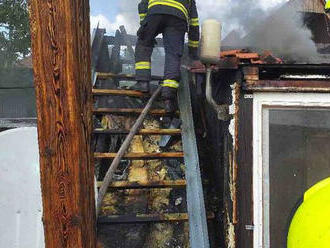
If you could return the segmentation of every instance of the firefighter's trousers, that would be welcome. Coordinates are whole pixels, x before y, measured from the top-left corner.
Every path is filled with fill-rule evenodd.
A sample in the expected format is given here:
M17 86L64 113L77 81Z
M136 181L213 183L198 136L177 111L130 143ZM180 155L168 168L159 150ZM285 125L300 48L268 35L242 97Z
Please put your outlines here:
M146 19L138 31L138 39L135 52L135 61L136 77L137 81L151 81L151 56L155 43L155 39L158 34L163 34L163 39L165 51L165 57L164 80L163 86L177 89L179 87L180 77L181 58L183 54L184 46L184 39L187 29L187 25L186 21L174 16L161 14L146 16Z

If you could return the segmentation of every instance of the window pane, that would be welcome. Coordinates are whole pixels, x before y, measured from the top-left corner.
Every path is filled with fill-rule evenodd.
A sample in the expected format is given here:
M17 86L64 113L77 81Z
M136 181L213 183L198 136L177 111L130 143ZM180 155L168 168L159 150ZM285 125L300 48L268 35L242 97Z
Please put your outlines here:
M265 191L269 196L269 236L271 248L286 247L287 233L292 218L303 197L305 191L312 186L323 179L329 177L330 173L330 110L324 109L270 109L268 113L269 119L269 191Z

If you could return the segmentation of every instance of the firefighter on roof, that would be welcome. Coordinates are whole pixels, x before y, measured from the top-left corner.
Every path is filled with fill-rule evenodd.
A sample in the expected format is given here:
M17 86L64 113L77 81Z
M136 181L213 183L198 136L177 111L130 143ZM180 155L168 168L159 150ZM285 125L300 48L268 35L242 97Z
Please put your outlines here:
M149 91L149 82L151 79L151 57L155 41L155 37L159 34L163 34L163 39L165 51L165 60L164 79L162 93L162 97L165 102L165 108L167 112L172 112L176 110L176 94L180 81L180 74L181 58L183 54L184 46L185 34L188 30L188 44L190 57L194 60L198 60L197 52L199 44L199 23L197 10L195 0L141 0L138 6L141 25L137 33L138 37L135 53L135 64L137 84L132 88L145 92Z

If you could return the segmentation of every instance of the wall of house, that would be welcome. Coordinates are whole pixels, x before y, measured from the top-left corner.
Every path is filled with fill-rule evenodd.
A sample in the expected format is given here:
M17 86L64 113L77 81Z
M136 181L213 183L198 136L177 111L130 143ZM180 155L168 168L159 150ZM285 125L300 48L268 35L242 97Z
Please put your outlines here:
M201 167L205 176L209 181L209 188L213 191L207 195L213 199L207 202L207 206L214 206L212 210L215 211L216 218L213 231L217 233L214 236L216 240L216 247L227 248L232 248L237 247L237 238L236 233L238 229L237 214L238 213L237 206L237 178L233 173L237 164L235 146L238 123L237 121L238 113L238 101L237 89L239 89L239 71L233 70L222 70L213 73L212 78L213 97L218 104L226 104L230 109L229 120L223 121L218 119L218 115L211 105L206 102L205 95L205 73L197 74L195 82L191 84L193 97L192 97L195 127L199 149Z
M297 11L305 12L324 13L325 0L291 0L288 4L293 6Z

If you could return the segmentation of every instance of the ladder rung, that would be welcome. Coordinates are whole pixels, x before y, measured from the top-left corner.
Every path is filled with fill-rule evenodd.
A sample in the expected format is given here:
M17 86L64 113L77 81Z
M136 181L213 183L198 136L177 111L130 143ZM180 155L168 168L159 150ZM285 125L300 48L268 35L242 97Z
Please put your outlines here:
M188 214L186 213L176 213L174 214L141 214L123 215L101 216L98 219L98 224L128 224L141 223L170 222L183 222L188 221Z
M144 189L165 188L181 188L186 186L186 180L163 180L161 181L138 182L120 181L118 181L113 182L109 185L109 189ZM96 183L98 187L102 187L101 186L103 182L101 181L100 181Z
M135 159L139 160L150 159L172 158L183 158L184 156L183 152L164 152L162 153L128 153L124 155L123 159ZM98 158L111 159L115 158L115 157L117 153L94 153L94 158Z
M97 72L97 79L103 80L113 78L125 80L130 81L135 81L135 75L133 74L119 74L107 73L103 73ZM157 76L152 76L151 79L155 81L162 80L163 80L163 77Z
M94 109L93 112L95 114L120 114L124 115L131 114L141 114L143 110L144 109L128 108L96 108L98 109ZM150 110L148 114L151 115L162 116L166 116L167 114L165 110L161 109L152 109L154 110Z
M179 129L141 129L138 133L138 135L181 135L181 130ZM99 128L101 129L95 129L94 132L96 134L127 134L131 131L129 130L123 130L107 129L103 129Z
M127 224L146 223L150 223L171 222L184 222L188 221L188 214L186 213L172 213L168 214L142 214L122 215L100 216L98 219L98 224L110 225L113 224ZM216 215L212 212L213 213L208 213L207 219L214 219Z
M134 90L130 90L114 89L93 89L92 91L93 95L111 95L122 96L139 97L148 97L151 95L149 94Z

